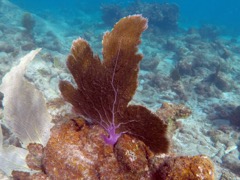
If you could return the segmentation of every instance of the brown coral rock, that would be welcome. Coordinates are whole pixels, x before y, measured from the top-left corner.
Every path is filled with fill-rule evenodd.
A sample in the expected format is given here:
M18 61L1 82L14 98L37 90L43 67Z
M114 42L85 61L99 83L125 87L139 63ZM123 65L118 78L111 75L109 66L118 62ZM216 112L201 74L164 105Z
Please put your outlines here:
M213 164L210 159L205 156L199 155L201 156L185 157L174 157L176 158L169 157L165 159L158 169L154 176L154 179L159 180L203 180L201 179L208 180L214 180L214 169Z
M39 174L42 178L57 179L89 179L93 180L98 179L139 180L137 179L148 180L156 179L159 180L182 180L201 179L212 180L214 175L213 165L209 159L205 156L183 157L174 157L164 154L155 154L141 141L126 134L122 136L114 147L106 144L101 137L105 132L100 126L96 125L89 126L82 120L72 120L57 126L52 129L51 137L47 145L44 149L43 167L45 174Z
M42 166L43 150L43 146L40 144L34 143L30 143L27 148L28 148L29 152L29 153L26 158L27 165L32 169L37 170L42 170Z
M136 161L132 162L128 162L130 155L125 154L125 161L121 161L120 164L125 167L130 167L134 172L121 168L120 168L118 160L120 157L115 156L113 146L106 145L101 137L102 134L106 133L102 128L96 125L90 126L81 123L81 121L77 122L74 119L60 126L53 128L50 140L45 148L43 163L44 170L50 179L89 179L93 180L98 179L139 179L144 175L148 178L147 174L149 174L146 156L146 147L143 142L131 138L128 136L122 140L128 139L128 142L120 141L122 143L118 145L118 152L128 146L128 150L136 153ZM141 174L136 174L136 172L146 172ZM131 146L127 144L132 141ZM118 156L122 153L117 153ZM80 128L78 124L82 125Z
M47 177L47 175L42 172L38 172L40 173L36 173L30 176L30 179L33 180L49 180L51 179Z
M13 171L12 174L13 179L16 180L50 180L50 179L45 173L41 172L35 173L31 175L31 174L27 172Z
M173 104L165 102L163 102L161 108L157 110L156 114L161 118L159 119L165 120L163 121L168 122L168 119L177 120L175 119L181 118L185 118L191 115L192 112L191 111L189 108L181 104Z
M12 176L14 180L30 180L30 173L26 172L16 171L12 171Z
M73 119L63 124L55 126L52 130L50 139L43 151L43 157L41 156L42 146L38 144L30 144L28 147L30 154L34 157L42 157L42 171L31 175L29 173L14 171L12 174L15 179L34 180L40 180L55 179L59 180L66 179L87 179L96 180L100 179L123 180L153 180L154 178L158 180L166 180L170 179L174 180L197 179L209 179L213 178L213 166L210 160L204 156L186 157L172 157L171 155L163 154L155 154L141 141L126 134L121 137L115 146L106 145L101 136L107 133L98 125L87 125L84 120L78 119Z
M75 121L71 121L67 123L56 127L52 130L52 134L50 139L45 149L43 163L44 168L49 177L53 179L75 179L79 178L88 177L91 179L97 179L96 169L98 165L96 160L98 160L103 148L103 143L100 142L102 141L99 137L101 130L94 126L95 131L87 126L83 125L82 127L78 125Z
M141 173L143 174L149 171L148 165L148 161L147 157L148 151L145 144L138 140L127 135L123 135L119 140L115 147L115 151L114 152L117 158L121 168L125 170L126 171L130 171L136 173Z

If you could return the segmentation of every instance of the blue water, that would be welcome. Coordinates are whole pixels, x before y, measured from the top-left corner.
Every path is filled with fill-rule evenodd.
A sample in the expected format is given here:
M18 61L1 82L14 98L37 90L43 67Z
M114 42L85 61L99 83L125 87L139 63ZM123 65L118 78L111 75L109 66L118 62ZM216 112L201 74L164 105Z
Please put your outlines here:
M194 25L199 25L208 23L217 25L222 26L227 26L231 32L237 33L240 32L240 14L239 16L240 8L240 0L233 0L229 1L225 0L196 0L192 1L180 0L172 0L154 1L148 0L150 1L143 1L141 2L173 3L177 4L180 10L180 14L179 23L189 26ZM81 10L90 13L99 11L102 4L110 3L113 4L119 4L123 6L127 5L135 1L127 1L107 0L103 0L99 1L95 0L68 0L70 1L61 0L57 1L53 0L44 0L36 2L37 1L21 0L10 0L14 3L26 10L37 14L41 14L43 12L48 11L48 13L53 14L62 15L58 12L72 13Z

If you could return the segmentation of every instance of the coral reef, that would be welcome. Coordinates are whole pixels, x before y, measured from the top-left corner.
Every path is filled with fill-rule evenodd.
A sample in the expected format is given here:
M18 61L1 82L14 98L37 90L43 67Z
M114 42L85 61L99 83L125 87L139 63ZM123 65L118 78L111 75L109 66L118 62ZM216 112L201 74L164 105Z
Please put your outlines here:
M122 8L119 6L111 4L103 5L101 9L103 14L102 18L106 25L113 25L113 22L117 19L122 16L126 16L128 14L136 14L141 13L141 14L149 19L149 26L163 30L173 31L173 30L177 29L177 25L179 10L177 6L178 5L166 3L152 3L142 2L138 0L136 0L131 4L127 7Z
M179 9L177 5L172 3L153 3L141 2L140 0L136 0L133 4L126 9L126 12L135 13L140 13L142 14L149 19L149 26L154 26L154 28L158 28L164 30L172 31L177 29L177 24L179 13Z
M79 39L73 43L72 52L68 59L67 65L79 88L75 88L68 82L64 81L60 82L60 89L64 98L72 104L75 112L95 125L86 124L82 119L74 119L52 129L52 135L47 145L44 150L43 162L43 166L46 173L50 178L60 178L69 177L73 179L77 177L95 179L100 178L113 179L117 177L121 179L138 179L142 178L147 179L166 179L166 174L171 174L173 178L179 177L178 173L174 174L175 168L180 166L182 161L185 169L186 173L181 174L180 178L184 179L188 177L193 178L201 178L214 179L213 166L210 160L205 157L181 157L177 158L166 156L157 159L156 152L166 152L167 142L164 138L165 128L162 123L158 125L160 119L142 106L131 105L127 105L135 91L136 87L136 79L138 68L135 68L134 75L128 70L123 69L126 60L130 58L132 62L135 58L137 63L141 60L141 56L135 54L137 51L136 46L139 42L139 33L135 40L125 39L125 33L134 32L132 26L137 27L135 23L131 24L130 22L139 21L137 24L144 20L139 16L132 16L120 20L114 28L112 32L105 34L103 42L103 54L104 60L102 64L97 57L92 55L92 51L86 41ZM190 111L182 106L177 106L172 110L163 117L176 118L189 115ZM165 174L160 173L162 168L160 164L171 164L170 168L164 169ZM124 74L127 70L132 84L125 82ZM131 31L122 32L121 28L126 22ZM156 131L160 131L160 135L161 142L154 136ZM122 91L125 83L130 86L128 91ZM195 167L193 162L199 162L205 164ZM129 45L134 51L129 52ZM137 66L132 63L128 67ZM120 126L125 124L124 129ZM108 144L115 145L110 147ZM141 32L141 28L137 28ZM146 131L143 131L143 126Z
M215 39L219 36L220 32L220 29L217 27L213 25L209 24L206 24L202 25L199 29L199 33L201 37L209 40L217 40Z

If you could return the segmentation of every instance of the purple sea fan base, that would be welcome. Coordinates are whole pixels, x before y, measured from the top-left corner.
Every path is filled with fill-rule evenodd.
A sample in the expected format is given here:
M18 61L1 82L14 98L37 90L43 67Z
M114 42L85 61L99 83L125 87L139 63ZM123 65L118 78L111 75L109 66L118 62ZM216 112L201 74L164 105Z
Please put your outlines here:
M123 134L123 132L119 133L116 133L116 129L120 126L115 126L115 124L111 123L106 129L105 127L103 128L107 131L108 135L109 136L103 135L101 136L104 140L106 144L113 145L117 142L118 138Z

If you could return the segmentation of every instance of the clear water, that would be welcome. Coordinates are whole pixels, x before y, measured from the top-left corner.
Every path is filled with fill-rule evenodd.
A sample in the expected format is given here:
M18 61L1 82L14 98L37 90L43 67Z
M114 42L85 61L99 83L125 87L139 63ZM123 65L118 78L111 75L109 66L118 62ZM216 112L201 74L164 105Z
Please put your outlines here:
M224 26L229 26L229 28L239 31L240 23L240 18L239 14L240 8L240 2L237 0L233 0L229 1L225 0L206 0L208 1L201 0L189 1L181 0L145 1L147 0L141 2L174 3L178 5L180 9L180 23L195 24L207 23L216 24ZM120 1L122 2L116 1L105 0L99 1L94 0L82 1L76 0L66 1L62 0L57 2L53 0L44 0L37 3L35 1L23 0L10 0L14 3L26 10L35 13L39 13L43 12L47 9L51 11L51 13L58 12L62 10L75 11L82 10L89 11L90 14L93 11L100 11L100 7L102 4L109 3L119 4L125 6L133 2L134 1Z

